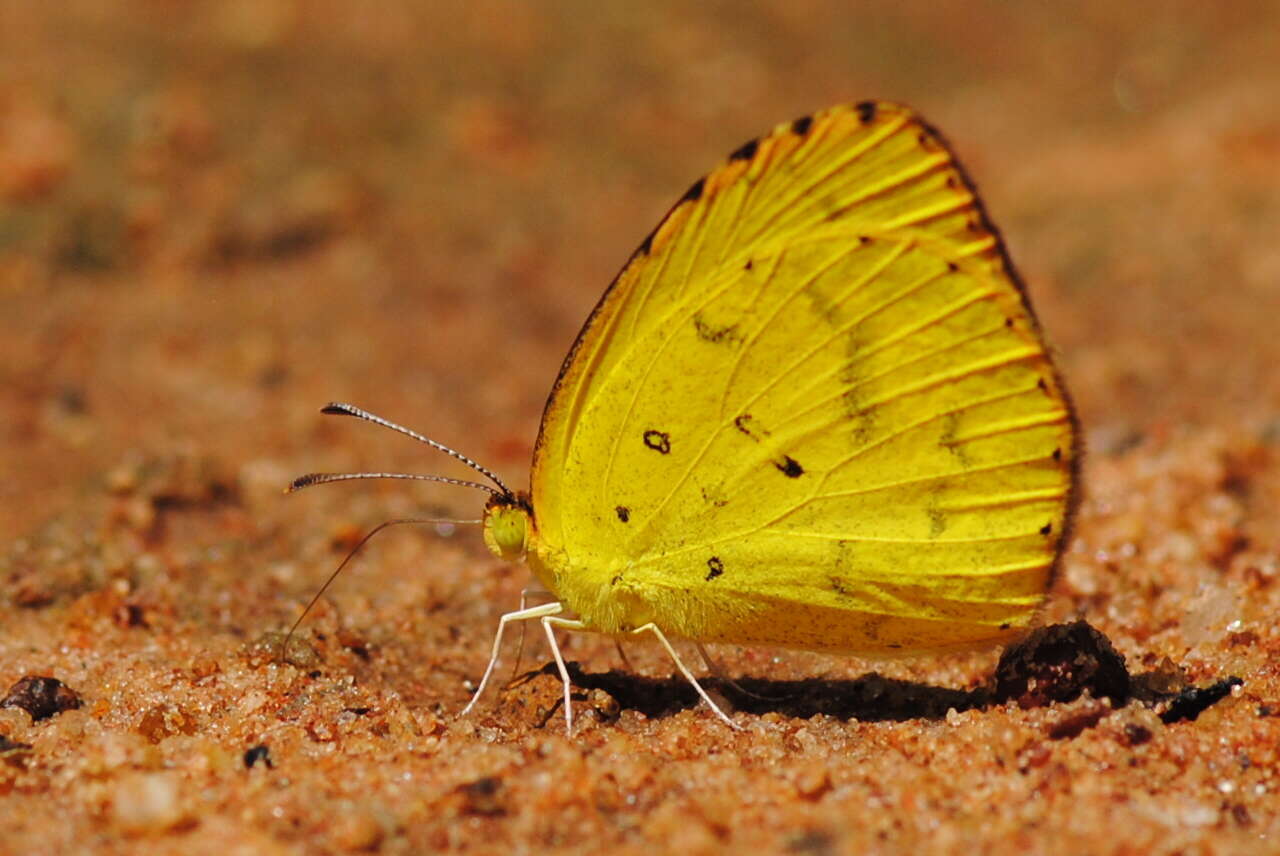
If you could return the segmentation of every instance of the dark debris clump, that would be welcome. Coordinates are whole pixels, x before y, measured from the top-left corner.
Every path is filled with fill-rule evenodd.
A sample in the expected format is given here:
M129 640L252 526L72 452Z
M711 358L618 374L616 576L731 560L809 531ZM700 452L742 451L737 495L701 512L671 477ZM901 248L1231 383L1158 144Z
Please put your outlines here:
M10 739L7 735L0 734L0 755L9 752L20 752L32 749L32 745Z
M1193 720L1208 707L1228 696L1233 688L1244 684L1241 678L1231 676L1204 687L1192 686L1183 670L1167 658L1154 670L1134 675L1128 672L1124 659L1113 647L1107 637L1084 621L1039 628L1004 652L996 669L994 697L996 701L1016 700L1023 708L1044 706L1050 703L1072 701L1088 689L1094 698L1108 698L1116 707L1133 700L1160 709L1160 719L1166 723Z
M1207 687L1187 687L1168 700L1168 705L1160 714L1161 720L1167 724L1186 720L1193 721L1206 709L1229 695L1234 687L1243 685L1243 679L1233 676L1217 682Z
M274 764L270 754L269 747L264 744L258 744L245 751L243 755L243 763L246 768L253 768L256 764L261 763L268 769L274 768Z
M1123 657L1116 651L1107 637L1083 620L1070 623L1038 628L1003 652L997 667L994 679L994 700L998 702L1014 700L1023 708L1042 707L1054 702L1070 702L1087 690L1096 698L1108 698L1117 706L1128 701L1130 694L1130 676Z
M79 708L82 703L79 695L56 678L44 676L25 676L11 686L0 703L0 707L15 707L26 711L31 717L33 722L49 718L64 711Z

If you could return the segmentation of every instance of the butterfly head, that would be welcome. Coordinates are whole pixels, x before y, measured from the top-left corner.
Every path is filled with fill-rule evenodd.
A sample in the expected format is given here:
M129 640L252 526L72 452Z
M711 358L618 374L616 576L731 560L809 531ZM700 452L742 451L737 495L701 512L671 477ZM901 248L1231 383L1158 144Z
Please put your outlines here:
M485 543L495 555L509 561L518 561L523 558L527 550L533 528L533 510L527 493L494 494L485 505L483 521L483 535Z

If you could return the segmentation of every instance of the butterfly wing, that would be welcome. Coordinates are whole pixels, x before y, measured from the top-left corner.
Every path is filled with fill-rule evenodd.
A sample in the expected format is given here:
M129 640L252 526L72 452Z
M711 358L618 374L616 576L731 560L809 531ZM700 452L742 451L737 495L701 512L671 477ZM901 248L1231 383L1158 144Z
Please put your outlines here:
M550 396L535 455L532 489L538 532L534 549L553 570L555 589L589 624L611 632L655 620L667 632L701 640L868 652L968 644L999 638L1030 624L1049 584L1073 511L1077 431L1072 409L1021 285L971 185L941 138L906 107L871 103L830 109L792 123L746 145L688 191L625 266L584 327Z

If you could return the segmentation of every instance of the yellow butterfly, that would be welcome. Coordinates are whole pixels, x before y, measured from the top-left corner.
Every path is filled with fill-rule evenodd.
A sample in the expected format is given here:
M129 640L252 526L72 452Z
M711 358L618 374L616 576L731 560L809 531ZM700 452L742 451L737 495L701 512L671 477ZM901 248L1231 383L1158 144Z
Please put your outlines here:
M714 713L734 727L674 651L670 638L881 655L1001 642L1032 624L1055 572L1076 506L1079 444L1076 416L1020 281L971 184L941 136L908 108L878 101L831 108L783 125L743 146L686 192L626 264L591 314L564 362L548 400L536 446L529 493L512 491L491 472L450 449L347 404L325 408L384 424L455 455L497 485L451 481L490 491L483 519L485 543L501 558L525 561L554 600L502 615L488 666L466 713L491 679L506 625L536 619L543 625L564 684L566 721L572 729L568 675L553 630L656 636ZM347 478L398 474L314 474L294 486Z

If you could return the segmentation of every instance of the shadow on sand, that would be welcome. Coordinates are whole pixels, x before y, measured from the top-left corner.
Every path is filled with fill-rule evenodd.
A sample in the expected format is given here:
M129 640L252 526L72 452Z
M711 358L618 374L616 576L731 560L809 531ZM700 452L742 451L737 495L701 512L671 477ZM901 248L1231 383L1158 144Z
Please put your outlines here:
M1095 698L1108 698L1114 708L1136 701L1155 708L1165 723L1195 719L1203 710L1228 695L1242 679L1231 676L1204 687L1191 686L1180 668L1167 661L1154 671L1131 675L1122 657L1105 636L1084 621L1039 628L1004 651L991 680L979 688L960 690L869 674L853 680L814 679L779 681L746 677L728 681L708 677L703 686L729 700L736 710L757 714L774 712L793 718L807 718L821 714L845 720L876 721L944 718L949 710L980 709L1013 701L1025 709L1072 701L1087 691ZM576 691L601 690L615 701L619 709L634 709L652 718L698 705L696 691L682 678L648 678L621 671L585 673L576 662L567 665ZM554 662L526 676L556 673Z

